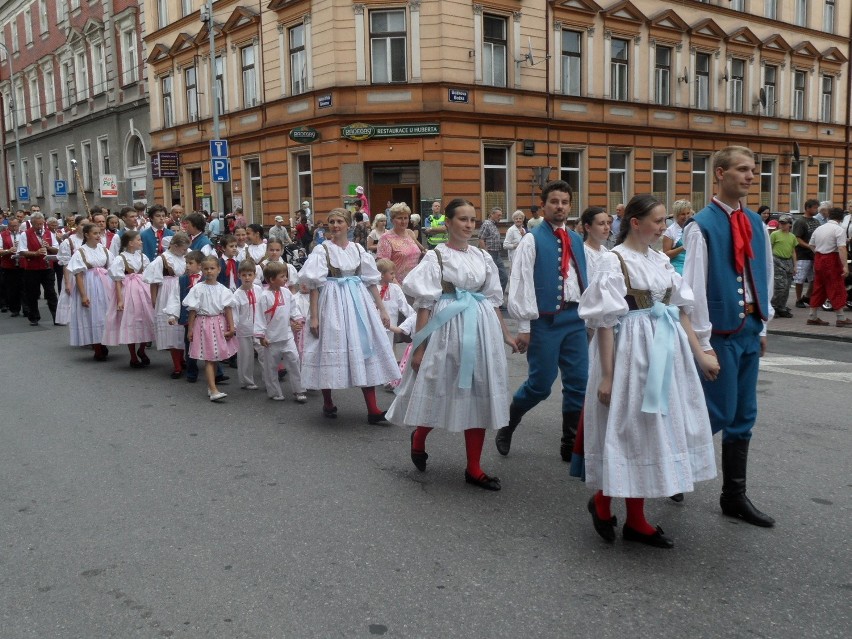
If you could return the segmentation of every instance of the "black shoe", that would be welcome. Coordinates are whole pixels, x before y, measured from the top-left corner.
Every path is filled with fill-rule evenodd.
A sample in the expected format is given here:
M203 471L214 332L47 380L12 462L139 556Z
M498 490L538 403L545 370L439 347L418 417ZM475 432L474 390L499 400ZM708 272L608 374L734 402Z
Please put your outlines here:
M501 490L501 484L499 478L495 477L490 477L484 474L481 478L474 478L466 469L464 474L465 482L477 486L486 490L495 491Z
M791 318L794 316L789 311L782 309L777 309L775 312L775 317L778 318Z
M139 369L144 368L145 365L142 362L138 361L130 361L130 362L129 366L134 369Z
M386 411L382 411L381 413L375 414L368 414L367 419L370 425L384 424L388 423L386 419Z
M774 519L757 509L746 495L746 477L749 440L737 440L722 444L723 487L720 499L720 507L725 515L738 518L750 524L762 527L772 527L775 523Z
M795 306L797 308L807 308L810 306L802 299L800 299L796 301Z
M222 383L230 379L229 376L223 374L215 377L215 381L218 385L218 383Z
M30 322L30 326L37 326L39 325L39 321L37 320L31 320Z
M140 354L136 353L138 354L140 363L144 366L149 366L151 362L150 361L149 357L145 354Z
M337 418L337 407L333 405L330 409L324 406L322 408L324 418Z
M516 408L515 404L511 403L509 409L509 422L507 426L499 429L495 439L496 448L501 455L505 456L509 453L513 434L520 422L523 414L520 410Z
M720 497L720 505L722 510L725 515L741 519L748 523L761 527L773 527L775 523L774 519L756 508L745 494L734 496L727 496L723 493Z
M285 368L284 370L278 371L277 376L278 374L278 381L282 381L286 378L287 374L287 370Z
M680 503L684 501L684 497L683 493L677 493L669 497L673 502Z
M611 543L614 542L616 536L615 532L615 528L617 525L617 518L613 515L609 521L603 520L598 516L594 502L594 496L590 498L587 509L591 513L595 530L604 540Z
M661 527L657 526L656 531L652 534L645 534L637 532L625 524L623 527L623 537L625 541L630 541L642 543L651 546L661 548L670 549L674 547L674 541L665 535Z
M560 452L561 459L565 462L571 463L581 413L578 411L575 412L563 412L562 426L563 434L561 441Z
M426 470L426 462L429 456L426 452L415 452L413 449L413 444L415 431L412 431L411 436L411 444L412 448L410 453L412 461L417 469L422 472Z
M0 308L0 313L4 313L8 312L8 308L2 307L4 308Z
M182 373L181 371L173 371L171 374L171 379L178 379L181 377Z

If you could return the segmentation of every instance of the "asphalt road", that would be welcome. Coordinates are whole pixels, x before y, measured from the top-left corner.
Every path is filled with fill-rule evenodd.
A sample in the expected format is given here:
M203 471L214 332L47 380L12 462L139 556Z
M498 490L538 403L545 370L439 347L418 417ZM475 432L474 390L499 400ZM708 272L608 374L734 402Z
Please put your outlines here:
M408 430L367 425L359 391L338 392L339 420L323 419L316 393L305 406L267 401L262 392L241 391L230 383L228 400L219 406L206 401L204 385L169 380L168 357L159 352L149 370L130 370L118 348L106 363L94 363L88 351L68 348L65 328L30 328L25 321L0 315L0 347L5 383L0 386L0 612L0 638L317 637L832 637L851 637L849 394L852 360L849 346L809 340L773 338L760 382L761 415L752 444L750 496L779 522L775 529L759 529L721 516L717 505L720 479L702 484L680 504L658 499L648 503L649 520L661 524L678 544L671 552L622 543L607 547L594 532L585 507L589 492L558 458L560 407L554 396L525 418L509 458L499 458L488 436L483 466L503 480L504 490L492 494L463 484L463 437L435 431L430 437L428 472L417 473L408 457ZM510 357L511 387L523 381L526 363L518 355ZM385 407L392 396L379 392ZM623 504L613 504L623 520Z

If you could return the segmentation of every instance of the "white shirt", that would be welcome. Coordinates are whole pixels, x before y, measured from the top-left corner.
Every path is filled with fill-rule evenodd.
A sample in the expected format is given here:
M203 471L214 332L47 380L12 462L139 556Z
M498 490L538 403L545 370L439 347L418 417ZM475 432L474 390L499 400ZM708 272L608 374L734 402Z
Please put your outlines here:
M84 243L73 255L67 267L68 272L74 274L83 273L90 267L94 268L99 267L107 268L112 260L112 256L108 254L104 247L100 245L93 249Z
M113 260L108 270L110 276L113 281L123 281L126 275L125 270L125 259L128 265L134 272L139 273L141 269L142 271L148 266L149 262L148 258L140 250L135 253L123 252Z
M264 258L266 254L266 244L262 242L262 243L256 245L250 244L246 244L245 257L250 257L258 265Z
M63 266L67 266L70 261L73 254L84 242L84 238L74 234L62 242L59 247L59 251L57 255L58 263Z
M686 249L687 255L684 267L683 278L694 293L695 300L692 312L688 314L702 349L706 351L711 349L710 342L712 325L710 321L706 295L708 271L707 245L698 223L686 224L683 235L683 244ZM766 286L767 296L767 318L761 335L766 336L766 325L774 316L774 308L768 303L774 291L774 268L773 257L768 234L764 233L765 251L765 269L767 276ZM752 303L755 297L746 277L745 282L745 302ZM717 201L718 205L730 216L733 211L729 206Z
M46 241L50 239L50 247L58 249L60 245L57 236L54 234L45 226L43 229L43 233L41 237ZM19 230L17 242L18 253L29 251L27 239L27 231L20 232Z
M247 245L240 247L238 245L237 250L236 259L241 262L242 261L246 258L247 250Z
M809 241L809 244L815 253L828 254L837 252L839 248L845 247L847 240L846 234L843 228L838 221L833 220L829 220L813 232Z
M233 294L225 286L218 282L211 285L203 281L198 283L190 289L183 301L183 306L187 307L188 310L193 311L200 315L215 316L223 314L225 308L233 304Z
M169 251L165 251L148 265L143 274L143 282L150 284L162 284L164 280L163 261L166 261L170 268L173 272L175 277L179 277L184 274L186 268L186 264L184 256L178 256Z
M288 289L282 288L278 290L279 298L279 303L274 312L269 312L275 305L275 291L269 290L264 291L258 301L255 314L254 331L255 335L258 339L265 338L270 342L282 342L294 339L289 320L300 320L304 319L300 311L293 303L293 295Z
M663 237L669 237L675 245L679 239L680 240L683 234L683 228L677 222L673 222L670 226L669 225L663 234Z
M264 291L259 285L253 284L251 289L254 295L254 307L249 300L247 290L242 288L237 289L234 293L234 301L233 305L236 330L237 337L254 337L255 314L257 305Z
M518 320L518 332L523 333L530 333L530 321L539 317L534 284L534 270L536 255L535 239L531 233L527 233L522 239L518 246L512 262L512 270L509 283L507 308L510 315ZM570 265L568 277L563 281L563 301L578 303L582 294L574 261Z
M513 224L506 232L503 244L503 248L507 249L510 264L513 262L514 255L521 240L528 231L522 227Z
M293 288L298 286L298 272L293 265L286 263L283 259L279 258L278 260L270 260L266 262L259 263L256 267L256 282L264 282L263 270L264 266L270 262L276 261L286 265L288 272L288 279L287 288Z

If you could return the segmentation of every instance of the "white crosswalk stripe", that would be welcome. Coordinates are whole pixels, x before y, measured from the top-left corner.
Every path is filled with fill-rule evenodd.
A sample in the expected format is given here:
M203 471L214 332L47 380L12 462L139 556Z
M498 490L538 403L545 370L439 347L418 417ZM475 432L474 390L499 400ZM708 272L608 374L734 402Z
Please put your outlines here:
M843 368L852 368L852 364L833 360L815 358L780 355L768 355L761 359L760 368L762 372L777 373L812 378L818 376L820 380L852 383L852 370L848 371L824 370L828 368L838 367Z

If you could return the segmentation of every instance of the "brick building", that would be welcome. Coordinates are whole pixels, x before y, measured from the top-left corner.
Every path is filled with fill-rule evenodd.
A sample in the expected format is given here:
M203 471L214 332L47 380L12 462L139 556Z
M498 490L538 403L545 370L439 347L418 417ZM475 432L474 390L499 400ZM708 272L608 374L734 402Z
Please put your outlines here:
M139 200L147 200L150 181L148 154L150 146L148 100L142 48L143 14L137 0L12 0L0 6L0 87L4 108L3 144L6 166L2 200L17 208L28 204L17 200L17 186L29 186L30 204L39 204L43 211L69 213L85 210L84 194L90 205L100 204L113 210ZM119 197L100 197L101 175L116 175ZM66 180L68 189L67 199L55 196L54 181ZM12 104L17 118L20 162L16 154ZM79 181L70 160L77 160Z
M208 141L212 138L211 115L214 103L221 114L221 137L229 140L232 175L220 209L242 204L249 219L270 223L272 215L293 213L306 198L319 215L346 201L355 185L364 185L374 210L384 209L386 200L413 202L416 211L434 198L467 197L485 214L492 205L528 209L537 199L536 176L563 177L577 189L576 210L593 204L611 207L638 192L654 192L668 204L683 196L703 205L712 191L709 154L724 143L749 144L759 155L760 186L751 193L749 205L769 204L775 210L799 210L807 197L846 202L849 158L849 75L851 3L828 0L556 0L363 0L265 0L255 4L218 0L214 3L215 87L210 82L209 34L199 0L162 0L146 3L148 70L151 94L152 151L178 152L180 167L174 178L155 180L157 197L198 209L203 195L211 194Z

